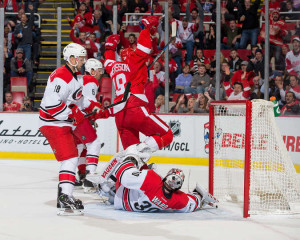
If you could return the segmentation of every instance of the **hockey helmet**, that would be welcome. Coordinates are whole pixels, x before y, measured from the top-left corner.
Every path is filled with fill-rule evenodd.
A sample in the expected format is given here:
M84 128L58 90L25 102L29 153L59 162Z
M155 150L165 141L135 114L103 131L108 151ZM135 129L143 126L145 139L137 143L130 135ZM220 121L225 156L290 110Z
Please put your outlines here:
M85 57L87 56L87 52L85 48L82 46L76 43L70 43L64 48L63 52L64 60L65 60L71 64L73 66L70 62L69 61L70 57L73 56L76 58L81 57L79 56ZM78 63L74 66L75 67L76 67Z
M120 51L120 56L122 61L126 61L127 56L134 50L131 48L125 48Z
M93 76L96 76L91 74L91 70L93 69L94 70L101 69L101 70L103 74L103 67L102 63L98 60L94 58L90 58L90 60L89 58L85 64L85 71L92 75Z
M175 191L180 189L182 187L184 180L185 176L182 170L181 169L173 168L167 173L167 174L165 178L163 180L171 189Z

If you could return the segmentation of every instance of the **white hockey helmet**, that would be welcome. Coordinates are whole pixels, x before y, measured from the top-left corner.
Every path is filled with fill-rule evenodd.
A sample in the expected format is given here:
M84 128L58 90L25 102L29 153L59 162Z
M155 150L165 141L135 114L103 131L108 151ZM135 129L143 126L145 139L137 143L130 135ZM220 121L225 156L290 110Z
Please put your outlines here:
M92 75L93 76L96 76L94 75L91 74L91 70L94 69L94 70L101 69L103 70L103 66L101 62L98 60L94 58L90 58L90 60L89 58L85 64L85 71Z
M165 178L163 180L171 189L175 191L180 189L182 187L184 180L185 176L182 170L181 169L173 168L167 173L167 174Z
M70 43L64 48L63 52L64 60L65 60L71 64L73 66L70 62L69 61L70 57L73 56L76 58L81 57L79 56L85 57L87 56L87 52L85 48L82 46L76 43ZM76 64L74 67L75 67L78 65Z

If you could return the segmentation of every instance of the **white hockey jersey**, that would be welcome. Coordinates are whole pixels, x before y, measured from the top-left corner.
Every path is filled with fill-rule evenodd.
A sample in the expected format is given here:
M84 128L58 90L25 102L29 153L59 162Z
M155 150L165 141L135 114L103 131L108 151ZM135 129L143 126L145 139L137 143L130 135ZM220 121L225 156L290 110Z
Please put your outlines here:
M292 50L287 53L285 61L286 61L286 69L289 74L292 75L300 76L300 54L299 52L296 56L293 50Z
M133 164L131 161L124 161L118 168L116 171L116 177L121 185L117 189L114 201L114 205L115 209L130 211L145 212L167 211L178 212L191 212L200 208L200 200L195 194L187 194L178 190L167 196L163 191L163 182L160 176L152 170L143 170L139 171Z
M84 97L85 97L90 100L97 102L96 96L98 91L99 85L98 80L94 77L90 75L84 75L83 78L83 90L82 92Z
M67 107L71 104L75 104L81 109L87 108L90 104L90 101L82 95L82 79L71 71L71 69L67 66L62 66L51 73L49 77L43 98L41 102L40 109L40 126L72 126L72 121L68 119L69 114L71 114L71 109Z
M186 43L188 41L194 41L194 39L193 32L197 30L197 27L195 23L188 23L188 25L185 29L183 26L181 21L176 20L178 29L177 32L177 37L183 42L181 43Z

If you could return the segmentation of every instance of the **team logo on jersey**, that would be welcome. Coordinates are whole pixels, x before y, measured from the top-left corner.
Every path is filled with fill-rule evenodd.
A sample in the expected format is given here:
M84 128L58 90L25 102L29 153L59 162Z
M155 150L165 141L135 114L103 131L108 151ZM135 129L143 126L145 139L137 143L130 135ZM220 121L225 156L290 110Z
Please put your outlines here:
M169 122L169 126L172 131L175 137L176 136L180 136L181 134L181 123L177 120L178 121L174 120L176 121L171 121Z
M82 87L81 87L75 91L72 96L73 99L75 100L79 100L82 96Z

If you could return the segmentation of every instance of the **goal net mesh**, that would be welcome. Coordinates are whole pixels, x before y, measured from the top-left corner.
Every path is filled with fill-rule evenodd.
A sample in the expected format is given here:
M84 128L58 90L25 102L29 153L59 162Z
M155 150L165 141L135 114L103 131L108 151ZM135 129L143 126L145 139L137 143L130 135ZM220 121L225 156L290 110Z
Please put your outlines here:
M273 107L273 103L261 100L256 100L252 102L252 115L251 119L246 119L246 104L240 103L214 103L214 165L213 192L215 196L221 200L236 202L243 202L244 196L244 175L245 149L250 149L250 179L249 202L249 213L254 214L269 213L276 214L297 212L300 200L300 186L298 177L291 159L287 151L281 135L275 121ZM251 137L250 146L245 143L246 120L251 121Z

